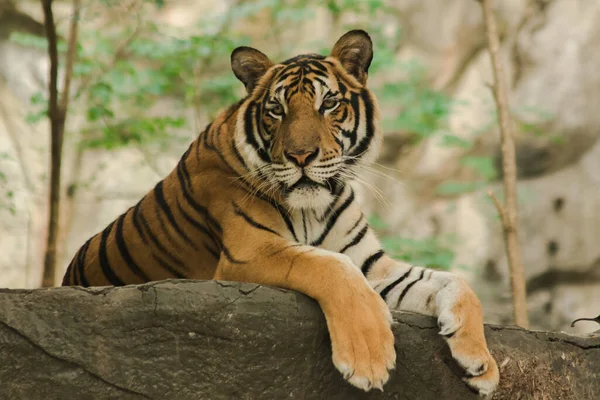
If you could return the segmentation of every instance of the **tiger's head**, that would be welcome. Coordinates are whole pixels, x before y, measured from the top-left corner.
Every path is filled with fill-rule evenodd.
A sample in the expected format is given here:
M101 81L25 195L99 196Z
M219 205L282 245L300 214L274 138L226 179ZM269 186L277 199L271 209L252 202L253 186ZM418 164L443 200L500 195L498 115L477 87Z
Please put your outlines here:
M276 64L260 51L247 47L237 47L230 56L233 73L246 87L248 95L241 103L236 124L235 144L247 167L261 181L261 191L281 196L289 208L323 210L329 206L343 187L355 176L354 167L361 162L373 160L378 155L381 139L378 108L375 97L366 87L368 71L373 55L372 43L368 34L361 30L353 30L342 36L334 46L330 55L326 57L315 54L300 55L280 63Z

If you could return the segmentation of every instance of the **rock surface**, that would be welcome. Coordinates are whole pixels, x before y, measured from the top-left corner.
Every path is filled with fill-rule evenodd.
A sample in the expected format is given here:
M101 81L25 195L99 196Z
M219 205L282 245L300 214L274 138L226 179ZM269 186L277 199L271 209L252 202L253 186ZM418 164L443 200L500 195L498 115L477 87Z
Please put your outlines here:
M298 293L251 284L207 281L165 281L122 288L66 288L0 291L0 397L4 399L210 399L274 399L291 398L314 399L461 399L477 398L461 382L446 346L439 336L434 319L413 314L396 313L394 331L396 339L397 367L383 392L364 393L346 383L332 365L330 344L323 315L314 301ZM540 398L565 399L591 399L600 397L600 338L584 338L555 333L525 331L514 327L486 326L486 335L492 352L502 367L501 385L495 399Z

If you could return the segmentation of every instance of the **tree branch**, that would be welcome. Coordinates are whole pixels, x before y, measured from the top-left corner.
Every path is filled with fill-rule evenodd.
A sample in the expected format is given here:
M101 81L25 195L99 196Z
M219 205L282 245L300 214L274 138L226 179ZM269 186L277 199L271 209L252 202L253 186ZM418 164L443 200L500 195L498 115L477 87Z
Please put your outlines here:
M80 18L81 6L81 0L73 0L73 14L71 21L68 41L68 45L65 63L65 73L62 97L61 96L60 107L61 111L66 115L68 107L70 91L70 85L72 78L73 67L77 54L78 24Z
M500 56L500 46L495 19L492 10L492 0L478 0L481 4L484 17L487 38L494 78L493 93L498 111L501 137L501 143L503 178L503 182L505 202L504 207L500 207L500 203L495 198L494 202L498 209L502 221L507 255L510 272L515 324L526 328L529 324L527 314L526 291L524 273L518 241L518 212L516 179L517 175L514 139L514 125L509 112L509 105L507 91L507 86Z

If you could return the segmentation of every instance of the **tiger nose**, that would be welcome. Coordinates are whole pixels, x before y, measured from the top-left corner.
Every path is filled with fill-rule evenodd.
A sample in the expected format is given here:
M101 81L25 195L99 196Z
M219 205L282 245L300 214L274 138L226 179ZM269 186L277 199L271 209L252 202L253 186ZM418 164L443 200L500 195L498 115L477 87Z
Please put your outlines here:
M291 152L284 152L286 158L299 167L303 167L307 165L311 162L317 157L319 150L318 148L314 148L316 149L306 151L306 150L297 151Z

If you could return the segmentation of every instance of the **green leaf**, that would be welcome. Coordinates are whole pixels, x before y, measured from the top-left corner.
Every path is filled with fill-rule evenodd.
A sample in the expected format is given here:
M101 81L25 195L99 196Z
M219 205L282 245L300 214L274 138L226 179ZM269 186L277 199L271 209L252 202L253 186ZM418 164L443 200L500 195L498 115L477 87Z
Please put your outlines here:
M471 168L477 172L479 176L488 181L492 180L497 178L498 174L494 161L492 157L483 157L470 156L466 157L463 157L460 161L461 164Z
M49 102L48 101L43 92L38 92L33 95L32 95L30 99L30 103L33 105L45 105Z
M37 112L38 113L32 112L28 113L25 118L25 121L30 124L35 124L39 122L45 118L48 117L48 112L47 108L46 108L41 111Z
M86 116L87 116L88 121L93 122L97 121L103 118L110 118L114 117L114 113L110 110L102 105L95 105L88 108Z
M103 81L99 81L91 85L89 89L89 94L91 101L99 103L106 105L110 102L113 92L112 86L108 83Z
M78 78L90 75L97 67L91 60L85 59L80 58L77 63L73 64L73 71L72 69L73 76Z
M441 140L442 146L455 147L459 147L465 149L469 149L473 146L473 142L467 139L462 138L455 135L449 134L443 134Z

